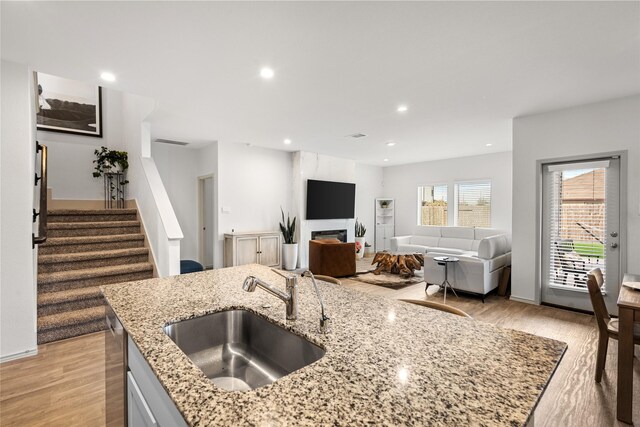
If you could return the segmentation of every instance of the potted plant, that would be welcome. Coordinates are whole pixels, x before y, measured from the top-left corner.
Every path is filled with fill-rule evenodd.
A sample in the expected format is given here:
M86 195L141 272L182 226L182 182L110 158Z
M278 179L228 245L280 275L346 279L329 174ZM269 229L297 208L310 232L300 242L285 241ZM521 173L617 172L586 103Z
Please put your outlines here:
M297 264L298 248L298 243L295 242L295 235L296 217L291 221L288 213L286 223L282 208L281 207L282 221L279 225L284 239L283 248L283 268L286 270L294 270Z
M363 258L365 250L365 246L366 240L365 238L366 230L365 226L356 219L355 226L355 231L356 253L356 257L359 259Z
M103 176L104 173L116 172L120 172L124 173L128 168L128 153L125 151L111 150L104 146L102 146L99 151L97 148L94 152L96 159L92 162L96 165L94 169L93 176L97 178Z
M125 208L125 185L130 182L125 178L125 173L128 168L128 153L125 151L111 150L104 146L94 151L96 158L93 162L95 165L92 175L96 178L106 176L105 183L105 206L109 208Z

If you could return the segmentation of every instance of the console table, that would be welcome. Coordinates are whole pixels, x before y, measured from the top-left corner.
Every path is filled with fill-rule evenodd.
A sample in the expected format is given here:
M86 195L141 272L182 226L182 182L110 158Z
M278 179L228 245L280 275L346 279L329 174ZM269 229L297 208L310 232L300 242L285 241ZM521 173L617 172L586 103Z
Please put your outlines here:
M279 231L269 231L267 232L240 232L228 233L224 235L224 266L227 267L249 264L261 264L266 266L279 268L281 264L281 235Z

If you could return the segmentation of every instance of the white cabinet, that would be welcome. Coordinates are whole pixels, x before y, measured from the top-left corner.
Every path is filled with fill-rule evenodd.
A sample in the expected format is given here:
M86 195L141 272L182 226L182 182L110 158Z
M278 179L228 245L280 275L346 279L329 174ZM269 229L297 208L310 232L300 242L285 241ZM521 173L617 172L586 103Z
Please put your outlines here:
M152 426L167 427L187 427L186 422L142 355L130 337L127 342L128 353L127 364L128 368L127 377L127 427L148 427Z
M140 389L137 384L131 372L127 372L127 381L128 427L149 427L158 426L155 418Z
M375 215L376 219L375 234L375 251L379 251L390 250L390 239L395 236L395 206L394 199L388 198L376 198L375 203Z
M281 239L280 232L274 231L272 232L232 233L223 235L225 239L224 246L224 266L227 267L256 263L272 267L280 267L281 263Z

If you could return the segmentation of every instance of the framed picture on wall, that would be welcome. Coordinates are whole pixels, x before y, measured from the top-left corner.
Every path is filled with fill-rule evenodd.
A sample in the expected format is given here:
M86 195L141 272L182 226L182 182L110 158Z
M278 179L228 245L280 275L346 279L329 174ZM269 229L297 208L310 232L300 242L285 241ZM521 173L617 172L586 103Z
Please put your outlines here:
M97 137L101 138L103 125L102 120L102 100L101 87L84 82L59 77L38 72L35 75L35 90L37 99L36 106L37 129L45 131L58 132Z

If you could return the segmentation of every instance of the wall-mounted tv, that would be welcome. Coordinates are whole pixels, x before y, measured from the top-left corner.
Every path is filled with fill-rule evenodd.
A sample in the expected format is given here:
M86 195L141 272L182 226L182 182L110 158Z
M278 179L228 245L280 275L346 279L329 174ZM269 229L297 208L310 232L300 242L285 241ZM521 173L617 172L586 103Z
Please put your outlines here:
M310 220L323 219L337 219L354 218L355 214L355 195L356 185L352 183L313 180L309 179L307 182L307 202L306 219Z

